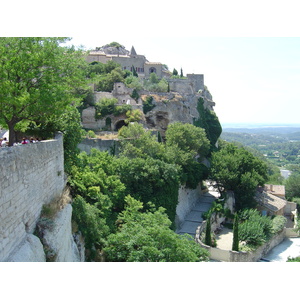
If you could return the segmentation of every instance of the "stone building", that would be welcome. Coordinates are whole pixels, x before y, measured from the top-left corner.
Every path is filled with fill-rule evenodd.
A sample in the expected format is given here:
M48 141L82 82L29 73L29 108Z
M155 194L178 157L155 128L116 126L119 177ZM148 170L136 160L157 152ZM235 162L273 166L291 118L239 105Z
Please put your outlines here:
M137 54L135 49L132 45L131 51L126 50L123 46L117 47L108 45L101 47L91 51L87 57L87 61L90 63L95 62L107 63L109 61L114 61L120 64L123 70L128 70L132 72L134 67L139 77L144 78L149 77L151 73L155 73L159 78L166 77L170 77L169 72L164 68L162 63L158 62L149 62L144 55Z

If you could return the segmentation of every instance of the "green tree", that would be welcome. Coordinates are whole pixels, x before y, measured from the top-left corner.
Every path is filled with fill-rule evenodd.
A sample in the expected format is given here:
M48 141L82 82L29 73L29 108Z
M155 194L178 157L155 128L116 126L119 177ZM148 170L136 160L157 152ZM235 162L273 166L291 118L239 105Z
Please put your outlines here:
M222 132L222 128L217 116L216 116L215 112L212 111L206 108L204 108L204 100L201 96L198 100L197 108L199 115L199 119L194 119L194 124L195 126L203 128L205 130L207 137L210 141L211 145L211 150L215 150L215 145Z
M72 218L76 223L79 231L83 234L85 241L85 247L93 252L89 255L88 259L93 259L95 256L95 249L102 249L106 244L106 238L110 232L105 220L102 215L100 210L95 206L88 203L84 200L84 198L78 195L74 199L72 205L73 209Z
M183 151L193 154L194 156L199 155L203 157L208 154L209 148L209 142L207 138L204 130L195 126L191 124L185 124L177 122L168 125L166 133L166 145L172 147L176 145Z
M138 77L138 75L134 66L132 64L132 72L134 77Z
M178 76L178 71L174 68L172 73L174 77L175 76Z
M63 47L60 45L69 39L65 38L40 38L32 37L10 38L4 37L0 39L0 54L2 62L0 68L0 125L9 129L9 146L15 142L16 136L15 132L17 127L27 127L29 123L34 122L44 123L50 117L59 117L71 104L78 105L83 97L82 89L87 89L87 83L86 79L87 69L87 65L84 59L82 52L71 48Z
M238 234L239 228L238 230L239 223L238 214L236 213L234 217L233 230L233 237L232 250L235 251L239 251L239 232Z
M268 177L267 172L267 166L263 161L256 157L244 148L240 148L228 142L225 146L218 151L212 153L211 167L210 172L210 178L218 183L219 191L230 190L234 191L236 200L236 210L247 208L256 207L256 202L254 196L257 186L263 186Z
M300 184L300 174L293 174L285 181L286 198L291 201L294 198L300 197L300 188L299 190Z
M181 67L180 77L185 77L183 75L183 71Z
M102 98L96 103L95 107L96 109L95 116L96 120L101 119L106 116L114 113L116 103L118 103L118 99L114 98Z
M119 216L119 229L115 234L111 234L108 238L108 246L104 248L105 257L109 261L126 262L187 262L208 261L208 252L200 247L191 239L185 236L181 236L177 234L169 228L171 222L165 213L163 208L151 209L145 212L140 212L143 208L142 203L129 196L125 198L126 204L125 210Z
M170 163L174 163L180 166L182 170L181 173L181 180L182 184L186 184L188 188L196 188L201 181L207 178L208 173L207 167L200 162L209 152L210 145L209 141L206 137L205 131L201 128L199 128L191 124L173 123L168 126L166 133L166 143L165 160Z
M211 214L209 214L207 218L206 224L205 235L205 244L209 246L212 246L211 228Z
M147 96L145 100L144 102L143 100L143 110L144 114L145 114L150 111L156 106L154 102L153 104L153 100L154 100L152 96Z

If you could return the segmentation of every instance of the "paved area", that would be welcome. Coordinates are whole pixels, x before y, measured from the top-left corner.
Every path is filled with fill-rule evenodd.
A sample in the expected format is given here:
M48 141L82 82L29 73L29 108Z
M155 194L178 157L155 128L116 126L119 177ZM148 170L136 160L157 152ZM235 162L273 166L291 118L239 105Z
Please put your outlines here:
M233 231L234 230L223 227L225 228L222 228L221 232L217 235L216 239L217 243L217 248L224 250L232 250L233 235Z
M186 216L184 221L181 227L177 232L179 234L189 233L194 239L197 227L203 222L202 213L207 212L210 208L213 202L217 197L218 199L219 193L211 186L209 186L208 191L207 193L200 197L193 208L187 216Z
M295 257L300 256L300 238L286 238L278 245L271 250L264 258L265 259L272 262L286 262L289 256L290 257Z

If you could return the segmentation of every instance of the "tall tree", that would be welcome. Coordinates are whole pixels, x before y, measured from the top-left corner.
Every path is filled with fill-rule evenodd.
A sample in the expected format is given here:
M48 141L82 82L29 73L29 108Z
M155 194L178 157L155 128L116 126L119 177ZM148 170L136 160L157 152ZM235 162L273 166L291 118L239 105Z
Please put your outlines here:
M11 146L15 141L16 137L15 133L18 127L24 127L31 122L38 122L43 123L47 118L61 115L71 104L77 105L82 96L82 88L86 88L86 81L85 77L86 73L86 63L81 51L76 50L72 47L64 47L60 45L70 39L67 38L57 38L23 37L19 38L15 37L4 37L0 39L0 55L1 59L0 70L0 125L9 129L9 145Z
M212 246L211 228L211 214L209 213L207 220L205 234L205 244L209 246Z
M256 157L244 148L239 148L233 144L227 143L223 148L216 152L212 153L212 160L210 172L210 179L216 181L220 190L222 191L226 190L230 190L234 191L236 202L236 210L247 208L256 207L256 202L254 196L257 186L262 186L266 181L268 177L267 174L267 167L265 162Z
M233 239L232 250L235 251L239 251L239 240L238 227L239 223L238 225L239 220L238 218L238 214L236 213L234 218L233 231Z
M174 76L178 76L178 71L174 68L172 73Z

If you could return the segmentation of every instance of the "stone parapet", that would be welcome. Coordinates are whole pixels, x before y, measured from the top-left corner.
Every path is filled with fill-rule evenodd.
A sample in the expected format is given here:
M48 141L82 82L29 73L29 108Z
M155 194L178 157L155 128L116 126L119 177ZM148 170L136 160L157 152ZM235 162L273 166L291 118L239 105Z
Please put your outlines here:
M48 140L37 143L10 147L0 149L0 209L1 213L0 224L0 261L5 261L13 251L21 245L28 238L28 234L32 234L40 215L43 204L47 204L55 198L60 196L65 186L63 152L63 139L62 135L57 135L55 140Z

